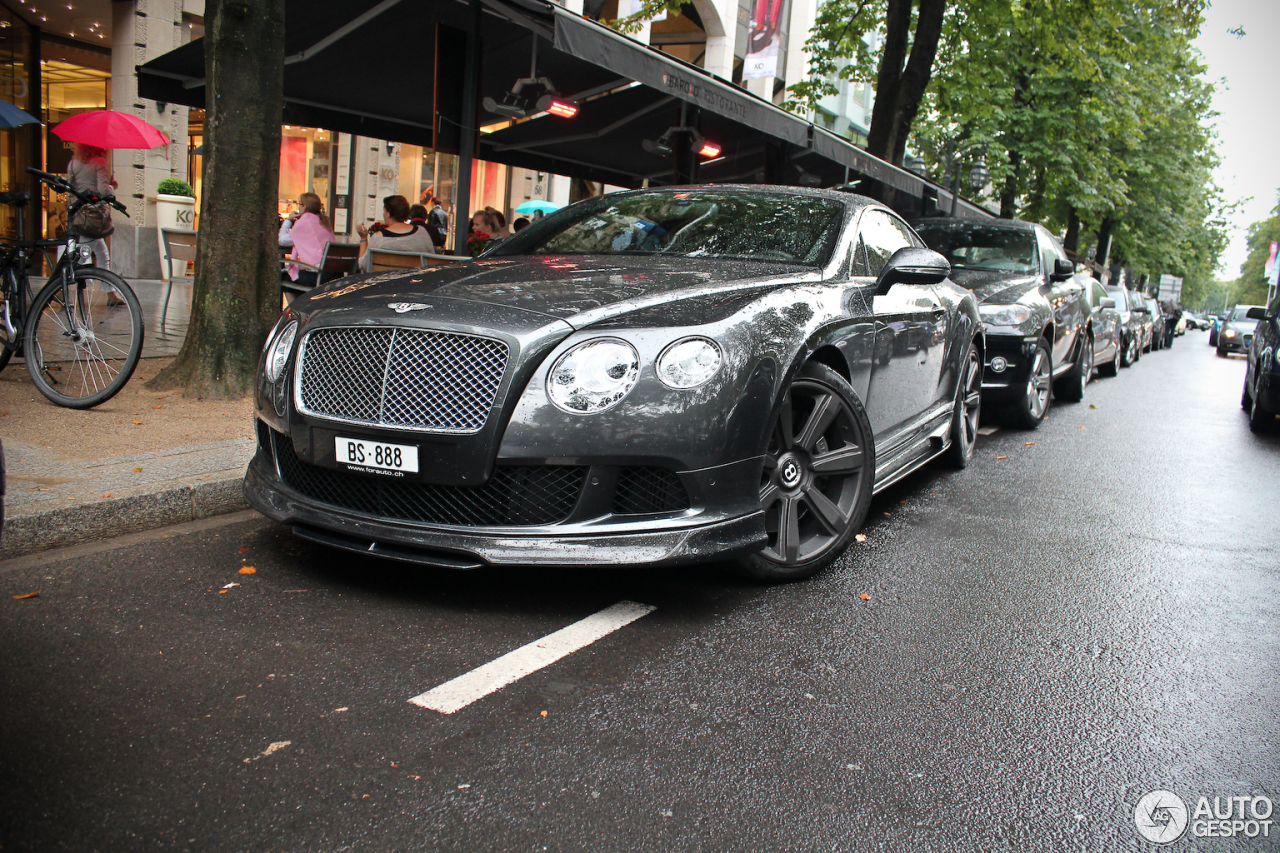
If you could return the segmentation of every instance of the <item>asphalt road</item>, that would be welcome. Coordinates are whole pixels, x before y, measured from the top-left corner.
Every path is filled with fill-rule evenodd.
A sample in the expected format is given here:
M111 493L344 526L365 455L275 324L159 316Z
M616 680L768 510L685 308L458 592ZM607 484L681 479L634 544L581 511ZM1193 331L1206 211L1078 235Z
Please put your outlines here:
M1089 389L1084 404L1058 404L1037 432L1002 430L980 440L974 466L960 473L928 468L876 498L861 542L832 570L809 582L767 589L743 582L722 568L435 572L328 551L248 514L0 564L0 846L2 851L540 851L1105 851L1158 849L1137 835L1134 806L1150 790L1172 790L1194 811L1199 797L1280 796L1280 435L1254 436L1238 404L1244 361L1216 358L1199 331ZM409 699L623 600L657 608L585 647L449 715L408 703ZM1280 850L1279 825L1266 838L1183 838L1163 850Z

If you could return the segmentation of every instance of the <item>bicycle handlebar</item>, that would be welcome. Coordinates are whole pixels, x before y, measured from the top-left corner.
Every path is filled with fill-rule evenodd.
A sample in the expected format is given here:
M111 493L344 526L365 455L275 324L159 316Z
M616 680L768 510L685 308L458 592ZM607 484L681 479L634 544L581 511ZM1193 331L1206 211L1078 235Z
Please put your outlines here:
M101 195L91 192L81 192L74 190L66 179L60 176L27 166L26 171L56 190L73 195L80 200L82 204L104 202L128 216L128 209L111 194Z

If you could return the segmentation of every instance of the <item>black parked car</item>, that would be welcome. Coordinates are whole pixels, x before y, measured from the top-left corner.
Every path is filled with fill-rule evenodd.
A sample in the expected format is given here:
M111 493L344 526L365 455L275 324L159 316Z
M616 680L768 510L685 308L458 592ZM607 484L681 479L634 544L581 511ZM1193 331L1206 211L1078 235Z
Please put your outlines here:
M1256 319L1249 315L1250 310L1256 308L1263 311L1262 306L1244 305L1237 305L1223 316L1218 334L1216 345L1217 356L1224 357L1233 352L1247 352L1253 338L1255 328L1257 324Z
M1120 316L1121 326L1121 367L1128 367L1140 360L1143 344L1143 330L1142 315L1134 309L1141 297L1122 286L1104 286L1107 295L1115 301L1115 307Z
M983 334L974 298L949 280L949 266L891 211L865 197L827 191L728 185L631 191L584 201L547 216L476 259L456 265L343 279L317 288L289 305L264 349L256 400L258 449L244 480L250 503L304 537L354 551L438 566L472 569L483 564L661 565L736 557L749 575L775 581L806 577L837 559L863 522L872 494L938 456L962 467L971 457L979 416Z
M952 263L952 280L974 292L986 328L987 350L982 389L984 403L1000 406L1011 421L1021 428L1036 429L1049 407L1051 385L1055 397L1079 402L1093 371L1095 345L1087 288L1090 277L1077 273L1058 242L1044 227L1027 222L939 218L918 221L915 226L926 243Z
M1241 404L1249 412L1251 429L1261 432L1274 425L1275 418L1280 412L1280 323L1280 293L1276 294L1267 308L1251 307L1247 313L1247 318L1258 321L1247 354L1247 365Z

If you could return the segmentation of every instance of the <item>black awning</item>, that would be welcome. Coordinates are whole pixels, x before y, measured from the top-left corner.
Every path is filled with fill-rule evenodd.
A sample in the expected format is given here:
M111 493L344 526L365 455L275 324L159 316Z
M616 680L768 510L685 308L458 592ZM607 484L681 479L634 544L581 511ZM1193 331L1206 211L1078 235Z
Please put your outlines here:
M808 122L697 67L639 43L593 21L579 17L558 6L554 6L555 23L554 40L556 50L578 57L615 72L619 75L701 107L705 111L727 118L794 145L807 146L809 131Z
M781 183L834 186L865 176L921 199L932 185L779 107L705 71L543 0L482 0L480 97L500 100L519 78L529 77L536 40L538 76L549 77L560 94L579 101L581 110L572 120L543 115L480 138L480 156L487 160L622 186L669 183L671 163L642 149L643 139L656 140L669 128L681 125L681 104L698 106L696 126L703 136L721 147L720 157L702 164L700 179L707 182L758 181L765 178ZM444 32L441 56L465 43L474 8L469 3L439 0L286 0L286 57L283 122L436 148L436 92L460 92L463 60L457 55L437 63L437 33ZM197 40L138 67L140 96L193 107L205 107L203 40ZM481 112L480 125L495 123L504 116ZM986 211L961 201L978 216Z

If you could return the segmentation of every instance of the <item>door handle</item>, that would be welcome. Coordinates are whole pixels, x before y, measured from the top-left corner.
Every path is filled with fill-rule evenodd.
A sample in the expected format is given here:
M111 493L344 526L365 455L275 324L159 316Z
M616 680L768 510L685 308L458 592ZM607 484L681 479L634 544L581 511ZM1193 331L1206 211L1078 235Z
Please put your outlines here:
M931 312L931 316L935 319L940 318L946 314L946 309L941 306L935 306Z

